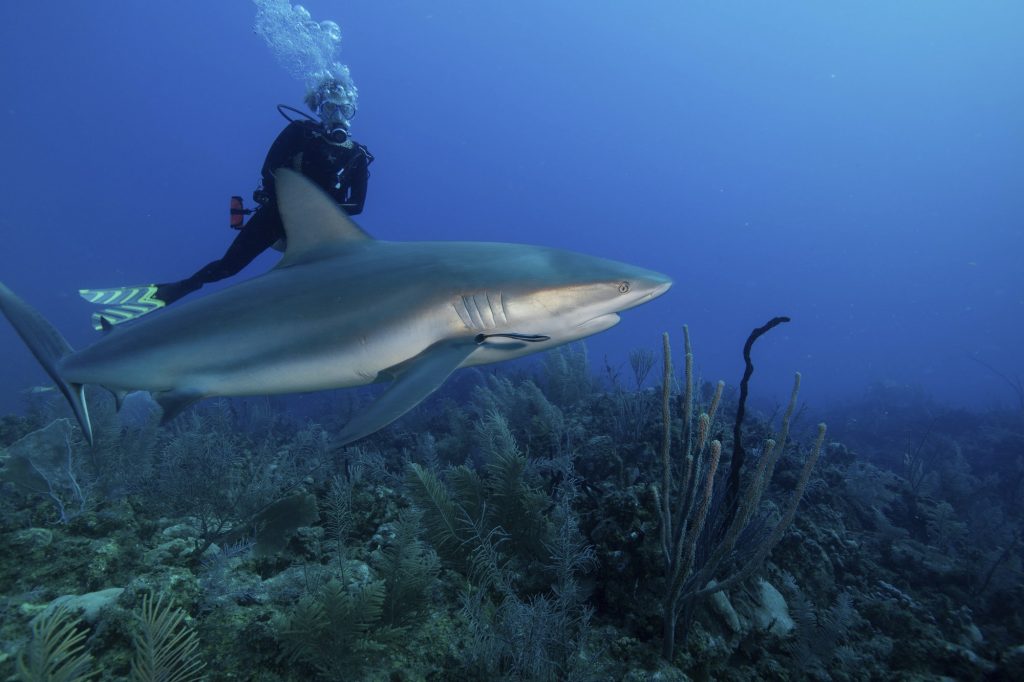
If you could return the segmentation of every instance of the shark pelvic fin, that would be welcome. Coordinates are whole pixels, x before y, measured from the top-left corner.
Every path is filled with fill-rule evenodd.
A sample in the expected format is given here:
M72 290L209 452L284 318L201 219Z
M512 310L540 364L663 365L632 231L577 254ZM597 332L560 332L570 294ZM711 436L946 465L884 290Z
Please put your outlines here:
M153 397L163 410L163 414L161 420L161 425L165 425L179 415L190 406L204 397L200 392L188 389L173 389L170 390L153 393Z
M274 173L278 209L284 225L287 241L285 253L277 267L286 267L314 259L323 246L341 243L373 240L370 236L350 218L329 195L300 173L286 168L279 168Z
M396 372L396 379L369 407L357 414L347 423L338 437L337 445L344 446L371 434L393 422L418 404L440 386L447 378L478 346L473 338L438 342L401 366Z
M115 401L115 408L117 412L120 412L128 392L124 390L105 387L112 395Z

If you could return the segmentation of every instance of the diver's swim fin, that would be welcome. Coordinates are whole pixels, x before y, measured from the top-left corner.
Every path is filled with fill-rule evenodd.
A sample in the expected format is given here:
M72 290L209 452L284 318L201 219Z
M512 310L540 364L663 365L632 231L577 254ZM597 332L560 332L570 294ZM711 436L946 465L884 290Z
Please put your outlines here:
M103 289L82 289L78 292L84 299L93 304L109 306L91 316L93 329L107 331L111 327L137 318L166 306L166 302L157 297L158 286L154 284L149 285L131 286Z

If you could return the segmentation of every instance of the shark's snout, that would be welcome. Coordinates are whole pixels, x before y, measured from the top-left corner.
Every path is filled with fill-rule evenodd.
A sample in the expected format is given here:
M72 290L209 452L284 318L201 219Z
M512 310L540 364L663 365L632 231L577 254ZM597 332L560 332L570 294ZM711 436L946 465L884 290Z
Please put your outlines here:
M673 283L672 279L666 275L653 271L648 270L634 280L634 286L637 290L637 293L641 294L639 302L645 302L651 300L660 296L670 289Z
M671 279L664 275L660 281L655 283L648 296L651 299L659 297L670 289L673 283Z

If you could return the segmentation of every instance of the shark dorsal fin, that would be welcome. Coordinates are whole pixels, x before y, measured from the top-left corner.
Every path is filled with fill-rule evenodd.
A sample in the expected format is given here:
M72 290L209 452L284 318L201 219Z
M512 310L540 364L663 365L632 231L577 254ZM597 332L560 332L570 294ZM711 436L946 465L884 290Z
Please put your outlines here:
M301 173L283 167L274 171L277 200L287 239L287 247L278 267L285 267L304 261L325 246L345 242L372 240L366 232L350 219L331 197Z

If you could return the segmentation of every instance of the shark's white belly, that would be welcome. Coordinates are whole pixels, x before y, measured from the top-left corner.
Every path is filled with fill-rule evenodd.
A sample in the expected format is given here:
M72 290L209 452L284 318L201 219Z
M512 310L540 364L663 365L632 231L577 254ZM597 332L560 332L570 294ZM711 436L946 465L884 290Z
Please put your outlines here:
M380 319L372 329L326 329L313 324L306 334L266 334L234 334L212 349L208 341L196 345L180 344L165 353L160 362L141 362L136 358L128 358L105 369L106 377L90 376L87 381L117 388L155 391L182 390L209 396L236 396L306 392L366 385L383 379L381 373L417 355L449 332L449 321L422 315L411 319Z

